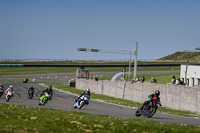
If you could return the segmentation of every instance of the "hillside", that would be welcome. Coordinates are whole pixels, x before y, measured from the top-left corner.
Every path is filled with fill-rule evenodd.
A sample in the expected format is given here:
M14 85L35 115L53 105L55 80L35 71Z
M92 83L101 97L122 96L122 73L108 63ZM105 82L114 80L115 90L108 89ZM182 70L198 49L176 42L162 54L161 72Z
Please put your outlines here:
M189 62L200 62L200 52L176 52L172 54L161 58L156 60L157 61L168 61L172 62L170 61L175 62L187 62L185 61L189 60Z

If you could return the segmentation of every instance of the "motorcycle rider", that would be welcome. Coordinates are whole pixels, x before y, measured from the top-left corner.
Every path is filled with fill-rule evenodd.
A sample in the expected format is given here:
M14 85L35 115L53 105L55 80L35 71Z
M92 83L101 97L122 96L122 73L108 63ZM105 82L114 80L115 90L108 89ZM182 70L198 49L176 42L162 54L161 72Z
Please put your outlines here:
M42 93L40 97L40 101L39 105L43 104L41 102L41 100L46 96L42 96L46 93L49 94L48 98L50 101L53 94L52 86L50 85L49 87L45 88L46 89L42 91Z
M78 108L80 105L80 101L83 100L79 98L82 97L84 95L85 95L89 98L87 99L90 99L90 89L86 89L86 91L84 91L79 95L77 101L76 99ZM89 104L89 102L85 103L88 104Z
M0 89L4 89L4 87L1 83L0 85Z
M13 95L14 91L13 90L13 86L11 84L10 86L6 91L6 92L11 91L12 93L11 97L15 96Z
M90 89L86 89L86 91L84 91L80 94L81 95L77 97L79 98L85 94L90 97Z
M48 89L49 90L49 94L50 94L52 98L53 95L53 90L51 89L53 89L51 85L50 85Z
M34 89L33 86L30 86L29 90L28 88L28 94L31 93L35 94L34 93Z
M4 91L4 87L1 83L0 86L0 90L2 90L2 94L0 95L2 95Z
M144 102L141 108L141 111L145 105L150 105L151 107L152 103L159 103L160 106L163 106L161 104L159 94L160 96L160 92L161 91L157 90L156 89L155 94L152 94L147 97L150 98L149 100Z
M52 86L50 85L48 88L44 88L46 89L42 91L41 96L46 92L47 93L52 96L50 98L50 101L53 94Z

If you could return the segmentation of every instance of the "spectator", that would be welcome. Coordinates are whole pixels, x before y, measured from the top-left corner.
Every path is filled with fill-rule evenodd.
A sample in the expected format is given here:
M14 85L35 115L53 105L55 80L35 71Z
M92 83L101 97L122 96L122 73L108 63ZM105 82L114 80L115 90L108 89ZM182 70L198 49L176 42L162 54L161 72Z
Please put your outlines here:
M143 75L141 83L142 81L142 84L145 80L145 77Z
M125 66L122 70L123 74L123 78L125 79L125 75L126 69Z
M138 82L140 82L139 78L136 74L134 81L133 79L132 84Z
M179 77L176 81L176 84L179 85L185 85L185 84Z
M171 83L174 84L176 84L176 79L174 75L172 78L172 79Z
M98 81L98 75L95 75L94 78L95 81Z
M158 83L156 79L152 77L151 79L151 83Z

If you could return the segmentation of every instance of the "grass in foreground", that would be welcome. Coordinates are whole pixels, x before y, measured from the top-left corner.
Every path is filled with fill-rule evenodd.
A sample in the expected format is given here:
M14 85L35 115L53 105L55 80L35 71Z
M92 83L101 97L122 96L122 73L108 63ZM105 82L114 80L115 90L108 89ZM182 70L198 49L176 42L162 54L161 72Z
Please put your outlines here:
M166 123L153 121L149 120L134 119L118 118L100 115L93 115L85 113L80 113L72 111L64 111L51 109L39 108L32 108L32 107L16 105L0 103L0 109L1 107L0 116L0 131L5 133L10 132L28 132L33 133L48 132L53 133L51 132L64 133L90 132L111 133L129 133L133 132L146 133L150 132L159 133L182 133L186 132L191 133L200 133L200 128L192 126L173 124Z
M112 103L125 106L139 108L137 107L143 106L141 105L143 104L132 101L124 99L122 99L106 96L104 95L91 93L91 99L96 99L101 100L105 102ZM171 114L176 115L184 116L189 117L193 117L200 118L200 114L198 114L186 111L175 110L164 107L159 107L158 110L159 112ZM66 91L73 93L78 95L81 94L82 90L79 90L73 87L69 87L69 85L57 83L44 83L47 85L53 85L53 87Z

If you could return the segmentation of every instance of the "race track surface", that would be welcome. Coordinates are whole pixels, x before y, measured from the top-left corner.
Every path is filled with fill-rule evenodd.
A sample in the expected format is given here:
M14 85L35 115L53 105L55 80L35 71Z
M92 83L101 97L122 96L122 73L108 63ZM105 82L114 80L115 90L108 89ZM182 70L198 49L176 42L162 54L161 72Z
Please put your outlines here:
M134 114L136 110L132 108L120 106L102 102L97 101L90 99L90 104L85 106L81 109L73 109L74 101L77 96L68 93L55 89L54 90L54 95L52 99L44 106L40 106L38 105L39 101L39 97L38 98L35 94L33 99L28 99L27 87L28 88L31 84L35 89L35 93L39 92L38 96L40 93L45 87L37 84L32 84L14 83L16 84L12 84L14 88L14 93L15 91L14 97L8 102L6 102L5 97L5 96L0 97L0 102L2 102L10 104L25 105L35 107L49 108L68 111L72 111L83 112L92 114L105 115L116 117L132 118L137 119L148 119L163 122L175 123L182 124L198 126L200 126L200 122L199 118L191 118L183 117L172 115L157 113L151 118L147 118L143 116L137 118ZM3 84L5 88L8 88L10 84Z

